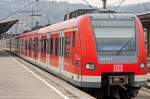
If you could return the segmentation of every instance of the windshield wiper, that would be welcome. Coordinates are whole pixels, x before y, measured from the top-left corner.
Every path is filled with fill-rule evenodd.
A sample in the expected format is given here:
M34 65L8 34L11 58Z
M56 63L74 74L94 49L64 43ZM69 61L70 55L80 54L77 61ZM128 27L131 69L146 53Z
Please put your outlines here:
M116 52L116 55L119 55L120 51L121 53L123 49L132 41L134 37L132 37L129 41L122 46L120 50Z

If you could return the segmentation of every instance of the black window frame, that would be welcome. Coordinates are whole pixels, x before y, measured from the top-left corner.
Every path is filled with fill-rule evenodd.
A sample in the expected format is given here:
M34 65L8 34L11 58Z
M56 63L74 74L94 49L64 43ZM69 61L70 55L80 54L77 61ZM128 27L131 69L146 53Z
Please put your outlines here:
M55 38L55 56L58 56L59 52L59 38Z
M70 36L66 36L65 39L65 57L69 57L70 55L70 44L71 44L70 40L71 40ZM68 39L68 40L67 41L67 39Z
M47 39L45 37L43 40L43 53L46 53L46 50L47 46L46 48L47 43L46 45Z
M74 30L72 33L72 48L76 47L75 46L75 40L76 34L75 36L76 32Z
M50 56L51 55L53 54L54 42L54 38L50 38L50 50L49 48L50 52Z

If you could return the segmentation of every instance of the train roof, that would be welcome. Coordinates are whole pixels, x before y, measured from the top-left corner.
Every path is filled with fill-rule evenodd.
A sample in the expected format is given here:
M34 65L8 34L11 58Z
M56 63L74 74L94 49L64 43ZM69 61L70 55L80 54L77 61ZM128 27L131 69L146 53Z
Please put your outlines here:
M75 18L82 15L92 13L116 13L113 11L102 9L78 9L69 13L65 14L64 19L64 20L68 20L74 18Z
M19 37L24 36L26 36L30 34L31 35L39 34L53 32L57 32L59 30L69 29L74 28L77 26L76 19L75 18L65 21L59 22L55 24L48 26L46 26L42 28L32 31L30 31L26 33L19 35Z
M130 18L134 19L135 17L135 15L134 14L130 14L116 13L88 13L86 14L81 15L78 17L76 17L65 21L59 22L55 24L48 26L46 26L36 30L28 32L29 33L22 34L19 36L25 36L30 34L35 35L33 34L38 34L52 32L59 31L57 30L69 29L77 27L78 19L82 19L83 16L87 16L91 19L132 19Z
M86 14L91 18L89 19L131 19L135 18L135 15L134 14L130 14L116 13L94 13L90 14Z

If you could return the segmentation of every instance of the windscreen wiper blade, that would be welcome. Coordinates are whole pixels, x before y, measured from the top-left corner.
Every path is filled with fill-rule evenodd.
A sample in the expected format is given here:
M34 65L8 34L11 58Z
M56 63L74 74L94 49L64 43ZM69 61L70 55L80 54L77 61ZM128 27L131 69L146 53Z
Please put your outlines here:
M116 52L116 55L119 55L120 51L121 53L123 49L132 41L134 37L132 37L129 41L122 46L120 50Z

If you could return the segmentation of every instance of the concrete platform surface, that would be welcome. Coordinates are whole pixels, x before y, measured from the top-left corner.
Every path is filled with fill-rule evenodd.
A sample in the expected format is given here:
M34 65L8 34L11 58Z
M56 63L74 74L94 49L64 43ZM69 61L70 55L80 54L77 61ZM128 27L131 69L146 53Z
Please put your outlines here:
M11 58L3 51L0 51L0 99L4 98L7 99L50 99L51 96L51 99L63 99L63 97L62 97L55 92L51 89L49 88L38 79L35 77L30 73L22 67Z
M73 86L67 83L48 73L34 66L33 66L27 62L6 52L7 51L0 50L0 99L80 99L78 98L85 99L92 99L92 97L87 95L87 94L79 90ZM28 67L23 67L23 66L27 66Z

